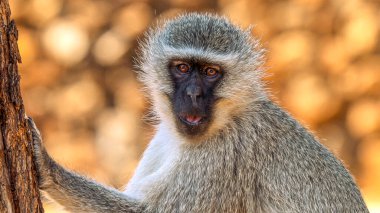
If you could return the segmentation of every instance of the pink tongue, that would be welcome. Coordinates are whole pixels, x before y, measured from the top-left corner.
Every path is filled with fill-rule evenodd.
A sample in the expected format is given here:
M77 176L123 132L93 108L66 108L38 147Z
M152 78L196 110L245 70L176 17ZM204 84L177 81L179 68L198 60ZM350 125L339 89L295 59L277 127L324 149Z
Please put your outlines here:
M188 115L187 117L186 115L186 120L191 123L197 123L203 118L199 116Z

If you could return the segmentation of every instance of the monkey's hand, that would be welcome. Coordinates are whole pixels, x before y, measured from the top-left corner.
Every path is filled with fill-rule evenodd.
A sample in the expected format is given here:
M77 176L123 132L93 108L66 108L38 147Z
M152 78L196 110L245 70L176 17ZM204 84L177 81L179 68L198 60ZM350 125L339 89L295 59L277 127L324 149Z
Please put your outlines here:
M27 116L28 125L30 130L32 134L33 152L33 157L37 168L38 176L39 187L42 189L48 186L49 184L52 180L51 169L51 165L55 163L54 162L48 154L44 146L43 145L41 135L32 118L28 117Z

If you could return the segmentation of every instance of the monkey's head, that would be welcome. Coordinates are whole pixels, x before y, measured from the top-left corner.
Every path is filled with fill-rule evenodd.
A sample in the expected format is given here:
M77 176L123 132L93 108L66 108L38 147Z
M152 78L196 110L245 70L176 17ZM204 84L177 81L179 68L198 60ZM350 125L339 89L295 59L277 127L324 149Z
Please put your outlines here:
M139 63L140 72L140 78L145 84L153 98L153 104L157 114L163 122L167 122L182 136L189 139L204 137L209 137L221 130L236 116L240 115L250 107L255 100L265 97L265 93L261 83L261 70L263 51L256 40L251 37L249 30L245 31L231 23L228 19L208 14L190 13L166 22L160 27L150 30L147 35L147 39L142 45L142 52Z

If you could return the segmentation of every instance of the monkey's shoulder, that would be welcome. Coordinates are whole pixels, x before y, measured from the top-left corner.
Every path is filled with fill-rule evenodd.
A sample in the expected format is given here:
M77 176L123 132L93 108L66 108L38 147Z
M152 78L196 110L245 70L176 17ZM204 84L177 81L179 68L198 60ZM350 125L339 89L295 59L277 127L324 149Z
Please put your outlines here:
M264 102L259 105L260 109L252 117L250 134L243 141L249 141L251 145L251 158L256 159L255 164L258 188L265 188L261 193L267 193L268 202L283 200L281 201L285 202L278 205L286 208L287 204L299 210L303 206L319 211L329 206L333 206L332 203L341 203L342 205L337 207L337 211L352 209L365 210L360 193L352 177L339 159L323 145L318 140L315 136L296 120L287 112L272 102ZM345 203L352 203L349 205L343 205ZM319 202L310 202L312 200Z

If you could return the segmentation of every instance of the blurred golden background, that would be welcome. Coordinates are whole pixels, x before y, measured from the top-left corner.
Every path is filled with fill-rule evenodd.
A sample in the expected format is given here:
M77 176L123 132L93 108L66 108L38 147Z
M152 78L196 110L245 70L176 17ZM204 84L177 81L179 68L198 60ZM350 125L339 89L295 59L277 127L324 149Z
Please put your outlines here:
M136 54L137 42L149 25L156 23L157 19L172 17L184 11L210 11L229 16L234 22L244 27L254 24L253 34L261 39L264 47L268 49L268 59L266 65L268 69L268 86L273 94L273 99L289 111L316 134L326 146L342 159L356 178L371 212L380 212L380 1L373 0L195 0L10 0L13 16L19 30L19 46L23 62L20 66L23 99L28 114L34 118L41 131L48 151L57 161L70 168L106 184L121 188L131 176L147 143L154 133L154 129L141 118L150 108L140 90L141 86L136 80L133 70L133 58ZM47 203L46 212L59 212L55 205Z

